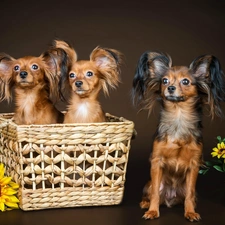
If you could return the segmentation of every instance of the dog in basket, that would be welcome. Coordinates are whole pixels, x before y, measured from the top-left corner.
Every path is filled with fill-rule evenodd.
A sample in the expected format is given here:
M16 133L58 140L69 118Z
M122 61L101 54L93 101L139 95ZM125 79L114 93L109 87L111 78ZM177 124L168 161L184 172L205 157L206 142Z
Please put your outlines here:
M7 100L9 101L13 95L15 98L15 107L14 122L20 125L39 124L51 124L63 122L63 114L57 110L53 104L52 99L53 99L59 96L57 89L58 85L58 80L60 76L60 73L63 73L62 69L66 67L63 66L65 52L58 50L56 55L55 50L52 49L42 54L38 57L32 56L27 56L16 59L4 53L0 53L0 101ZM14 96L13 94L14 89Z
M132 97L135 104L142 109L146 109L151 113L155 103L158 99L161 104L160 120L153 144L153 149L150 160L151 165L150 174L151 180L145 185L143 197L139 207L148 209L143 216L146 219L154 219L160 217L159 208L159 204L164 204L170 207L176 204L180 203L184 204L184 217L191 221L199 221L201 217L195 212L196 198L196 193L195 189L199 168L202 162L202 150L203 146L202 139L202 122L203 106L208 106L209 111L212 118L216 115L220 117L223 115L221 107L221 102L225 101L225 78L219 62L217 58L211 55L202 55L193 60L189 67L181 66L172 66L172 61L170 56L161 52L153 52L149 51L142 54L139 60L133 82Z
M118 51L113 49L97 47L91 52L90 56L90 60L77 60L77 54L73 47L70 46L67 42L60 40L54 40L52 46L58 49L63 49L67 54L67 58L68 72L61 76L61 79L59 85L62 91L69 89L71 91L69 103L67 112L65 115L64 123L78 123L101 122L105 122L106 118L101 106L98 100L99 93L102 88L104 92L107 96L109 93L108 87L115 88L118 86L120 79L120 67L122 63L122 54Z

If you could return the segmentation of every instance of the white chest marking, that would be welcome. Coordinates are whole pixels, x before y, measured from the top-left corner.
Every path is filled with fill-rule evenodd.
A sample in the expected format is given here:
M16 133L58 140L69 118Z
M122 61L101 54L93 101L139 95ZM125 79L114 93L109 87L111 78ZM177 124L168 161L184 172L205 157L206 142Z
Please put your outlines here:
M83 103L79 105L76 112L77 116L82 117L87 117L89 109L88 108L88 104L87 103Z

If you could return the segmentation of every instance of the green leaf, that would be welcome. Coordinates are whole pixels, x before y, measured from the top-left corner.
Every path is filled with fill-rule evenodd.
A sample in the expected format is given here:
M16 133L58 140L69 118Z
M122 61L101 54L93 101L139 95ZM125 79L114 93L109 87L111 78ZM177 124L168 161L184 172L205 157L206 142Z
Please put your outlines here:
M225 162L223 165L223 170L225 173Z
M223 172L223 170L221 166L215 165L212 167L215 168L217 171L222 172Z
M220 143L222 140L221 136L217 136L217 139Z
M200 171L199 169L199 174L205 175L208 171L210 169L204 169L206 170L202 169Z
M205 161L205 165L209 167L210 167L214 165L214 163L210 161Z
M219 164L219 165L223 164L222 159L220 158L214 158L214 160L213 158L211 162L214 164L212 165L215 165Z

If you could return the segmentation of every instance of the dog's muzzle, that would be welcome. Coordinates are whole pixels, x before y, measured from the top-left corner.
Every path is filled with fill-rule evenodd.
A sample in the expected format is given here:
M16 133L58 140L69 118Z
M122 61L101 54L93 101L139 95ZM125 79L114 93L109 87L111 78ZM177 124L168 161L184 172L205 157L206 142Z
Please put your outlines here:
M21 71L19 75L20 75L20 78L25 79L27 77L28 73L25 71Z
M83 82L81 81L76 81L75 84L76 87L80 88L83 84Z

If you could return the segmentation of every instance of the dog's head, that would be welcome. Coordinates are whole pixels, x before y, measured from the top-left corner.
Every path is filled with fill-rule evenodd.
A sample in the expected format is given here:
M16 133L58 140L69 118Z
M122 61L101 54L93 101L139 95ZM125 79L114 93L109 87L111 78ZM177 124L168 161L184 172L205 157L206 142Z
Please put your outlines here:
M172 66L172 61L169 55L159 52L145 52L141 57L138 63L135 76L133 80L133 86L132 95L134 102L140 104L142 109L147 109L151 112L152 109L156 100L160 98L164 101L179 102L187 101L189 99L201 99L202 101L210 106L210 110L212 117L216 114L221 117L221 113L220 102L225 100L225 78L220 66L220 64L217 58L211 55L205 55L198 57L191 63L189 67L181 66Z
M100 89L103 88L104 93L107 94L109 93L109 87L114 88L118 85L120 78L120 68L122 61L122 55L119 51L112 49L97 47L91 52L89 60L77 60L77 55L74 49L67 43L63 41L57 40L52 44L56 48L60 48L64 50L67 54L68 58L68 72L62 76L61 83L63 87L67 81L69 84L73 92L82 97L84 97L96 94L97 95Z
M55 57L54 58L55 54L53 54L49 51L44 53L38 57L32 56L27 56L20 58L16 59L4 53L0 54L0 76L1 80L0 85L1 96L1 100L10 100L12 88L14 87L18 89L34 90L34 88L39 89L45 88L48 91L49 95L57 95L57 84L58 86L57 78L60 74L60 68L56 66L59 65L59 59Z

